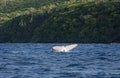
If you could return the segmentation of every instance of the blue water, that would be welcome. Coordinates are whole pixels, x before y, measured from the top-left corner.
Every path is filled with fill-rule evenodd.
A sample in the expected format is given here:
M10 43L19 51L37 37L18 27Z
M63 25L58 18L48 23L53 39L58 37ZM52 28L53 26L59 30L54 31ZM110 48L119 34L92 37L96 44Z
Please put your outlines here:
M64 44L49 44L29 43L13 43L15 44L9 43L1 43L0 46L0 78L120 78L120 44L113 43L111 44L78 44L78 47L74 49L69 53L60 53L52 51L52 46L59 45L66 45L66 43Z

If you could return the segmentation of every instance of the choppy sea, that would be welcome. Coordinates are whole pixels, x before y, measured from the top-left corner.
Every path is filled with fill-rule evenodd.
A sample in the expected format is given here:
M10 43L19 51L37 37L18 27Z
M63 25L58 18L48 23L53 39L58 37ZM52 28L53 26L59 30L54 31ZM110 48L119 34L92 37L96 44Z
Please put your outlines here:
M74 49L68 53L58 52L54 52L52 49L53 46L60 45L66 45L69 43L0 43L0 78L120 78L120 45L119 43L101 44L78 44L78 46Z

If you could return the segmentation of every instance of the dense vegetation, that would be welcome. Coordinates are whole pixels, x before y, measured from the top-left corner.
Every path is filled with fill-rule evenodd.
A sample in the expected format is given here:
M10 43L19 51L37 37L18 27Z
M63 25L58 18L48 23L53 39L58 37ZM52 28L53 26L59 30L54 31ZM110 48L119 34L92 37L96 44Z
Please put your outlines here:
M27 1L21 0L17 1L13 0L7 0L12 2L4 2L4 6L3 5L2 2L5 0L1 0L0 5L1 3L3 7L0 10L0 17L1 15L0 22L0 42L120 42L120 21L119 23L120 17L120 4L119 0L99 0L101 1L95 0L68 0L64 1L60 0L46 0L48 1L40 0L33 0Z

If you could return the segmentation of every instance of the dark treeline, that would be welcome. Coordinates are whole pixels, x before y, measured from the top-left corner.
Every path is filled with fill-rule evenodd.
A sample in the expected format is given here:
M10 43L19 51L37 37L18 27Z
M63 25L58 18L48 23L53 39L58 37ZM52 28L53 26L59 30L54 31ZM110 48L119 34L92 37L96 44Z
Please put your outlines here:
M98 1L92 0L85 0L82 2L81 3L82 0L66 0L66 2L62 3L59 2L59 0L58 1L58 5L57 3L46 5L38 8L29 8L25 10L16 11L7 13L7 11L2 13L2 11L0 15L2 16L0 23L1 21L0 32L0 42L82 42L86 43L91 42L102 42L106 43L113 42L120 42L120 21L119 23L120 17L120 2L116 0L117 1L107 0L102 0ZM37 0L39 1L41 0Z

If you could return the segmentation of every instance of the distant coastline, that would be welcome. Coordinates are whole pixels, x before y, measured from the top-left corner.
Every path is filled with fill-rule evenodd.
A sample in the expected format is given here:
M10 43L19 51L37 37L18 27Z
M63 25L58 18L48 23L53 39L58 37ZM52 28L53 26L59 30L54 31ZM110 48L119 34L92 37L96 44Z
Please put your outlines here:
M18 6L16 4L5 5L6 7L7 8L3 7L3 9L0 9L1 12L0 13L1 18L0 19L0 43L120 43L120 9L120 1L116 0L106 1L95 2L97 1L89 2L84 2L80 3L79 1L81 0L76 0L76 2L61 2L57 4L56 5L53 1L51 4L43 6L41 5L40 7L36 6L32 7L32 2L30 6L30 7L26 5L26 8L25 6L21 8L15 9L17 7L24 6L22 4ZM13 7L14 8L9 8L10 6L13 6ZM12 5L16 5L17 6L14 6Z

